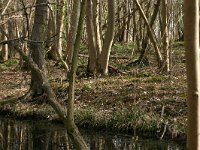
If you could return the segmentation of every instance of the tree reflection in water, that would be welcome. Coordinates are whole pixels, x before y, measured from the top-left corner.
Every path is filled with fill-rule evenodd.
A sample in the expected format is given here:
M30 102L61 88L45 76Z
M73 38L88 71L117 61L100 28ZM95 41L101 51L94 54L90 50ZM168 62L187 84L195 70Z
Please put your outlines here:
M13 120L0 118L0 150L70 150L74 148L68 137L65 128L60 125L51 124L47 122L31 121L25 121L21 122ZM143 150L175 150L184 149L185 145L179 145L175 143L164 141L143 140L139 140L135 141L133 137L126 135L117 135L106 133L100 133L88 130L84 130L82 133L87 143L90 150L136 150L140 149Z

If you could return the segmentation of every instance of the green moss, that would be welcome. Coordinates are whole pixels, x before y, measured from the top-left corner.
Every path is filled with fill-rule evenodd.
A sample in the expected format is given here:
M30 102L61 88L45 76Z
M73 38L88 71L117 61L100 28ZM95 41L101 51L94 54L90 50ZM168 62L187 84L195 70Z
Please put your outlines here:
M80 109L75 112L76 122L78 122L80 124L91 124L93 121L95 114L95 109L91 107L90 107L86 109Z
M157 130L160 123L159 118L160 117L155 114L150 114L152 115L146 114L141 117L142 121L140 122L142 122L141 126L142 130L147 131L156 131Z
M135 44L130 42L131 43L117 43L113 44L112 49L113 49L111 53L114 54L116 53L117 54L125 55L125 53L127 57L127 54L131 54L132 53L134 48L136 47Z
M184 42L178 42L174 43L172 47L174 52L175 56L180 56L178 57L183 56L185 55L184 45Z
M2 62L0 62L0 68L11 67L16 66L18 62L18 60L14 59L9 59L9 60Z
M139 77L149 77L154 75L150 72L146 71L145 71L140 73L136 76Z
M120 64L116 67L119 68L121 70L129 70L130 68L128 65L124 64Z
M148 86L147 85L146 90L151 91L153 91L157 88L154 86Z
M159 83L164 81L168 79L168 77L159 75L154 75L156 76L152 76L145 79L145 83L146 82Z
M81 51L82 50L86 50L88 48L87 44L81 43L80 46Z
M93 89L92 85L90 84L84 84L82 88L83 91L92 91Z
M174 48L179 47L183 48L184 46L184 42L182 41L178 42L175 42L173 45Z
M187 98L187 93L185 91L184 93L180 93L179 96L180 98L185 99Z
M141 78L132 76L126 76L122 79L124 79L131 82L140 82L141 80Z

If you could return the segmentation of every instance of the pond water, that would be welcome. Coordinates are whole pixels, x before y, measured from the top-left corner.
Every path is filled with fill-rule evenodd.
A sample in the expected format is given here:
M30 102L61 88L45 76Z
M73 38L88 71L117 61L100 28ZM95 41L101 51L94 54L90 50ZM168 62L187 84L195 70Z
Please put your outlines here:
M0 118L0 150L70 150L74 148L68 137L65 129L62 125L54 124L48 122L32 121L18 121L4 118ZM82 133L87 143L90 150L180 150L185 149L185 145L176 143L171 141L150 140L137 138L137 139L130 135L109 133L107 132L98 132L87 130L81 130Z

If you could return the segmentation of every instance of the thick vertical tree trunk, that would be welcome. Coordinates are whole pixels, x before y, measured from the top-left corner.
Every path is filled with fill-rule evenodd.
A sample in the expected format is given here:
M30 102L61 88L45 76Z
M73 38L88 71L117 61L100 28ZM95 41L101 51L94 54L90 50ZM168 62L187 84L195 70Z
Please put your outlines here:
M114 35L115 19L115 0L110 0L106 1L108 2L108 21L107 30L105 34L105 37L102 50L100 57L98 61L98 72L104 75L107 75L108 73L108 66L110 54L111 48L113 41Z
M96 46L96 42L94 26L93 18L94 16L92 6L93 8L93 4L92 0L87 0L86 18L86 26L88 42L89 52L88 66L87 71L88 74L94 74L94 73L96 69L97 50Z
M161 10L162 16L162 44L164 56L163 68L164 70L162 71L169 72L170 70L170 59L169 46L168 25L168 17L167 0L162 0L162 12Z
M44 40L45 42L46 32L46 26L47 8L47 0L37 0L36 3L35 14L33 27L31 36L30 41L30 50L31 56L33 60L38 66L39 68L45 72L46 72L45 59L44 60L45 45ZM43 94L42 82L43 82L37 75L35 72L36 71L31 71L31 89L33 96L37 96Z
M14 21L8 21L8 34L10 39L16 38L17 37L18 38L15 33L14 30L15 32L15 28L17 28L17 23L16 25ZM9 58L10 58L14 57L15 53L15 50L13 45L11 44L9 44L8 47Z
M3 45L1 46L0 57L0 61L4 61L8 60L8 45L6 44L7 45ZM6 41L7 39L8 38L4 35L2 35L2 39ZM7 30L5 26L4 24L4 29Z
M60 57L62 57L62 45L63 39L62 41L63 36L62 36L64 28L64 18L66 17L65 14L64 0L57 0L58 6L57 5L56 18L56 32L58 35L58 39L56 43L57 47L57 51L59 52L57 52Z
M188 124L187 131L188 129L187 136L187 149L190 150L199 150L200 148L200 92L200 74L199 43L199 0L184 0L184 37L185 41L186 57L187 77L188 87Z
M96 73L97 67L98 58L99 58L102 51L102 44L100 32L99 11L100 11L99 8L100 7L99 5L100 1L99 0L95 0L93 1L89 0L87 1L86 18L86 27L88 40L89 54L87 70L87 75L93 75Z
M101 38L100 34L101 36L100 29L100 19L99 21L100 15L100 7L99 9L100 5L100 0L94 0L93 6L94 10L93 8L94 18L93 17L94 24L93 22L94 26L95 33L96 45L97 57L101 55L100 54L102 50L102 42Z
M47 33L47 37L52 37L56 35L57 34L58 34L56 30L56 16L53 12L53 11L49 9L48 11L47 20L48 20L47 27L48 31ZM48 58L55 60L58 60L58 54L57 56L58 47L57 42L54 42L51 46L47 44L47 48L49 49ZM59 40L59 35L57 37Z
M7 45L2 45L0 51L0 61L4 61L8 60L8 45L6 44ZM6 33L7 34L8 29L7 28L6 24L3 24L1 28L3 29L3 32L5 32L5 34L2 34L1 35L2 37L0 38L6 41L8 37L5 35ZM5 13L6 9L7 8L3 8L5 7L3 4L3 0L0 1L1 14ZM1 21L4 22L5 18L6 20L5 16L1 16Z

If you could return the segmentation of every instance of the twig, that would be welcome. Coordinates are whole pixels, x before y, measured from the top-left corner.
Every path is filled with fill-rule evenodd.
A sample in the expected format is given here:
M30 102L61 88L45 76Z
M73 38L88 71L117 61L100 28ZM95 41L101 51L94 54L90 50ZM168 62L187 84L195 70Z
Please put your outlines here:
M21 41L25 40L26 37L19 37L21 38L16 38L2 41L0 41L0 45L3 44L1 45L9 44L15 42Z
M51 39L54 39L57 35L58 37L57 33L56 35L54 35L46 40L44 41L37 41L28 39L26 36L21 37L7 40L1 41L0 40L0 44L9 44L16 41L26 41L32 43L49 43L55 41Z
M121 56L110 56L110 59L129 59L129 57ZM89 58L89 56L84 54L78 54L79 57Z
M25 5L24 0L21 0L21 1L23 8L26 20L27 31L28 39L30 36L30 32L29 34L30 30L29 23L29 19L26 6Z
M164 114L165 106L163 105L161 112L161 118L162 118Z
M13 0L9 0L1 14L1 16L4 15L4 14L7 9L9 5L12 1Z
M167 127L168 123L168 120L165 124L162 135L161 134L160 140L162 140L166 132Z
M43 3L30 6L27 6L24 8L19 9L8 13L1 14L0 16L2 17L3 16L7 16L21 11L25 9L30 9L34 7L46 5L51 4L57 4L55 3L51 3L47 2L49 3Z

